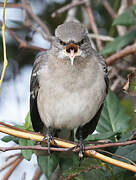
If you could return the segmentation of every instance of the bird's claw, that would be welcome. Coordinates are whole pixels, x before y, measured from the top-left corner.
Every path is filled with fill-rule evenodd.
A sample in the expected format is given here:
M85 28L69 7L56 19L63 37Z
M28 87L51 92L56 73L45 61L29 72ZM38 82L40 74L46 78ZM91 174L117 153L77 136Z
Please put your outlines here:
M56 142L55 141L53 136L48 134L49 135L46 135L43 139L43 141L46 141L47 139L48 147L48 153L51 154L50 150L51 144L52 141L54 145L57 146L58 146Z
M76 144L75 149L78 149L79 147L79 157L82 158L83 158L85 149L84 145L82 140L79 140L77 146Z

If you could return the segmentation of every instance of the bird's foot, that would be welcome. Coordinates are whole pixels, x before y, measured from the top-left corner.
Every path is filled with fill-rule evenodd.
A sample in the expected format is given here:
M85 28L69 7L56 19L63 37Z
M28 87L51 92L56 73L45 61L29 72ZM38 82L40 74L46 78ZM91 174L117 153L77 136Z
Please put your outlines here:
M48 153L51 154L50 149L51 145L51 141L55 146L58 146L54 139L53 135L52 137L52 132L50 128L49 128L46 135L43 139L43 141L47 141L48 147Z
M82 158L83 158L84 154L85 149L84 151L85 148L83 142L83 141L84 140L80 139L77 144L75 148L78 149L79 147L79 157Z

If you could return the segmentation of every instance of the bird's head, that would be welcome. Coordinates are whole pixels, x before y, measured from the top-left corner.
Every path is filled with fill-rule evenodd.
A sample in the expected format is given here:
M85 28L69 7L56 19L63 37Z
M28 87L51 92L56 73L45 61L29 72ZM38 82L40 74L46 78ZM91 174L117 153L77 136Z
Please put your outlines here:
M59 54L58 56L63 59L66 59L64 58L69 57L72 66L74 64L74 60L76 56L79 56L84 57L85 55L84 49L85 49L87 43L88 45L88 39L89 41L87 34L88 33L86 29L82 24L74 22L67 22L65 23L60 25L56 28L55 33L55 40L57 47L59 50Z

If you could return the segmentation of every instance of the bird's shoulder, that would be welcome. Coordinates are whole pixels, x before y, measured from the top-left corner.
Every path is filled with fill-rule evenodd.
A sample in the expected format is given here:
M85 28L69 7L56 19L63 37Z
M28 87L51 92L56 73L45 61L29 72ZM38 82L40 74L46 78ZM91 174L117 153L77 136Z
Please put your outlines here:
M40 70L41 72L43 65L44 67L48 66L48 52L47 54L46 52L38 56L34 62L33 66L32 71L30 82L30 93L32 94L30 94L32 98L36 98L34 97L37 96L38 91L39 87L39 80Z
M101 66L103 70L104 74L104 77L106 85L106 92L108 92L109 83L108 74L108 70L106 62L104 58L101 54L97 52L93 49L92 51L94 55L95 57L96 55L96 59Z

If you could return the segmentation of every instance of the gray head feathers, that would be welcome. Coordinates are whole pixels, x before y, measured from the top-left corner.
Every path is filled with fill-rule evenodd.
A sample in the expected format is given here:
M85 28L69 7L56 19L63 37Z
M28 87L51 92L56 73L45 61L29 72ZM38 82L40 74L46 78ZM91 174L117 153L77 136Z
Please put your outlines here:
M67 43L68 42L72 41L77 42L81 41L87 34L88 33L87 30L82 24L74 22L66 22L66 23L59 25L55 31L55 36L61 40Z

